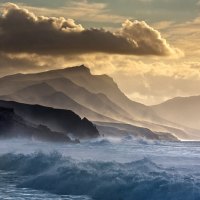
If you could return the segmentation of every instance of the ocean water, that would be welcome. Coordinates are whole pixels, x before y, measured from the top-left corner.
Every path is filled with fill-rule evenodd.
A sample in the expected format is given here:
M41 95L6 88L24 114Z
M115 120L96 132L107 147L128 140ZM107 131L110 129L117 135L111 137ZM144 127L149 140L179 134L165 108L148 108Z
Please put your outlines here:
M200 142L164 142L140 140L132 138L117 139L111 138L89 141L84 141L80 144L74 145L62 145L23 140L8 140L0 142L0 199L11 200L91 200L200 200Z

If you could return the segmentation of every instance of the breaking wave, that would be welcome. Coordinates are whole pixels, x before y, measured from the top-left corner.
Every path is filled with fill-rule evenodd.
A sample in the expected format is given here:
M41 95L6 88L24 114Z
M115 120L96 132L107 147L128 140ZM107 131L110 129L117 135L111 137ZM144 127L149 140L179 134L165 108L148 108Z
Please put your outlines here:
M191 169L180 171L173 167L165 168L154 162L149 158L145 158L127 163L95 161L89 160L75 160L70 157L67 157L55 151L51 153L44 153L40 152L28 154L22 154L8 153L0 156L0 170L14 173L18 176L20 181L16 184L18 188L26 188L45 191L54 194L64 195L87 196L94 200L176 200L195 200L200 199L200 173L192 171Z

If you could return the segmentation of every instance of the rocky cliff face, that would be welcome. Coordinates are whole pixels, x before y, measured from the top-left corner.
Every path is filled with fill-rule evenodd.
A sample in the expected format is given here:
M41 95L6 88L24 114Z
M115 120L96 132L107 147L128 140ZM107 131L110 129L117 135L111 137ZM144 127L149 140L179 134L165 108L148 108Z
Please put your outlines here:
M98 131L94 125L88 120L86 118L82 119L77 115L71 111L61 110L34 105L21 104L13 102L0 101L0 137L19 137L23 136L31 138L31 137L51 141L66 141L70 142L70 138L67 135L69 134L78 139L99 137Z
M69 143L74 142L66 135L65 134L51 131L49 128L41 125L37 126L32 125L21 117L16 115L14 111L14 109L4 108L0 107L0 138L6 139L15 138L22 138L40 140L50 142L60 142Z

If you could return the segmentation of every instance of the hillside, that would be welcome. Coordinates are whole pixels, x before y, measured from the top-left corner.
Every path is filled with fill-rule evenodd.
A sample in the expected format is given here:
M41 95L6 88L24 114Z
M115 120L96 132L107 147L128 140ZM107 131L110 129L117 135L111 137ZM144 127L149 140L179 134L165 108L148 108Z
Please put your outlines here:
M15 114L19 116L32 124L36 126L41 126L39 125L45 126L49 128L53 131L55 132L59 132L63 133L67 135L71 135L75 138L83 139L84 138L95 138L99 136L99 133L95 126L88 120L85 118L81 119L78 115L71 111L51 108L37 105L31 105L18 103L16 102L0 101L0 107L3 108L8 108L14 110Z
M152 106L153 110L158 114L165 117L165 118L174 122L180 124L196 129L200 129L200 96L192 96L190 97L178 97L167 101L163 103L158 105Z

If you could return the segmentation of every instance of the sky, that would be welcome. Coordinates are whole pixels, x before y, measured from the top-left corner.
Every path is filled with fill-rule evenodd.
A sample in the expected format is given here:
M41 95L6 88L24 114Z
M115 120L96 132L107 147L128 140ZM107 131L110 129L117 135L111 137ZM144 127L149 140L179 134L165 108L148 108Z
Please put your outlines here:
M200 46L200 0L194 0L105 0L13 0L0 0L0 76L17 73L29 73L41 71L69 67L84 64L91 69L92 73L97 74L107 74L114 78L122 91L133 100L149 105L157 104L174 97L181 96L189 96L200 95Z

